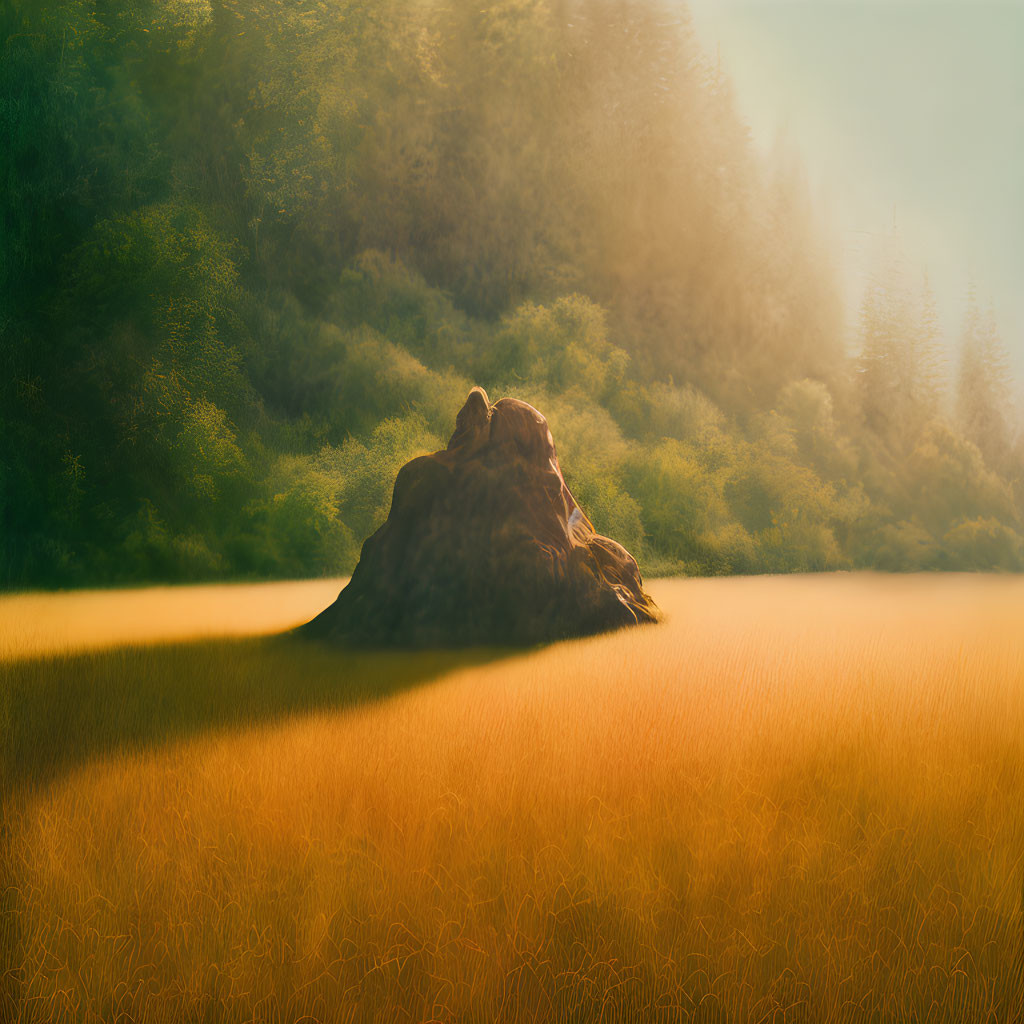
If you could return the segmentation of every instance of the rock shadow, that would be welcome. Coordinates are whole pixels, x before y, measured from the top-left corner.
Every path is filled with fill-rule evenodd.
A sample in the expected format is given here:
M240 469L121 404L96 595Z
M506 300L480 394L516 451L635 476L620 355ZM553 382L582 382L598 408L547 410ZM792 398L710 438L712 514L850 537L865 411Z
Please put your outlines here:
M48 656L0 665L0 797L6 803L54 782L92 759L128 752L135 753L213 731L243 728L317 710L331 711L389 697L462 668L479 666L514 653L505 649L423 650L345 649L286 633L268 638L219 640L156 646L134 646L102 651Z

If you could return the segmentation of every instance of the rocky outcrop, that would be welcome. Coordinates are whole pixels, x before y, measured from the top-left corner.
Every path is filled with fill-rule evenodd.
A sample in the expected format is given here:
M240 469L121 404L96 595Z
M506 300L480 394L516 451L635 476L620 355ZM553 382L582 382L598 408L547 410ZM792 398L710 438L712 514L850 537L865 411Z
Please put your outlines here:
M635 560L619 543L597 534L565 484L546 419L528 403L507 398L491 404L482 388L471 390L446 449L408 462L397 475L388 520L364 543L357 568L336 601L303 629L308 635L359 646L445 646L530 644L656 621L659 609L645 592Z

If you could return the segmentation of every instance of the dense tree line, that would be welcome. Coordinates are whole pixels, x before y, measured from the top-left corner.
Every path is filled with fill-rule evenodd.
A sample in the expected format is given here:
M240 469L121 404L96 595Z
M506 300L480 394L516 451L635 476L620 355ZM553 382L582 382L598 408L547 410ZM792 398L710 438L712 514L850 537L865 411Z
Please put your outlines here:
M795 172L756 159L722 76L700 53L685 15L658 0L503 0L485 3L379 0L8 0L0 12L0 231L0 499L3 586L346 572L387 509L395 470L411 456L442 446L470 384L525 398L548 414L571 485L598 527L635 549L648 571L747 572L842 568L1021 568L1021 456L1013 431L1005 358L993 315L970 295L959 367L947 373L931 291L896 262L882 263L863 300L859 354L846 355L836 274Z

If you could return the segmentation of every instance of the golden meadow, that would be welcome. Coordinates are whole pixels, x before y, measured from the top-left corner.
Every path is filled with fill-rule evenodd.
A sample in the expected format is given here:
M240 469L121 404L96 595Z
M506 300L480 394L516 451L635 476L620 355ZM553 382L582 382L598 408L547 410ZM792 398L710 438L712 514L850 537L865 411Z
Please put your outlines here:
M2 599L5 822L2 1019L20 1022L663 1021L1008 1021L1020 1012L1022 856L1024 852L1024 580L1000 576L837 576L654 581L651 590L668 615L665 624L523 652L341 654L280 637L210 638L211 633L286 628L324 605L338 587L332 582Z

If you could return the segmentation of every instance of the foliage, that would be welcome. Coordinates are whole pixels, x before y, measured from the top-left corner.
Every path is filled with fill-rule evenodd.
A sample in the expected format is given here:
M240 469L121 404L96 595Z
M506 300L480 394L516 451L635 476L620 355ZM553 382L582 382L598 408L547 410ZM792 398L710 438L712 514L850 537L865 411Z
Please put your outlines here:
M1019 567L1024 463L1014 438L1005 359L994 316L970 297L953 415L947 409L933 296L888 251L864 296L857 357L842 354L839 292L797 170L765 165L753 154L721 73L700 53L685 13L656 1L411 4L362 0L10 1L0 13L0 117L8 144L0 149L0 584L10 587L130 580L326 574L351 570L361 542L385 516L395 470L410 455L441 446L472 383L529 400L549 415L568 481L596 525L626 543L647 570L722 573L873 567L893 569Z

